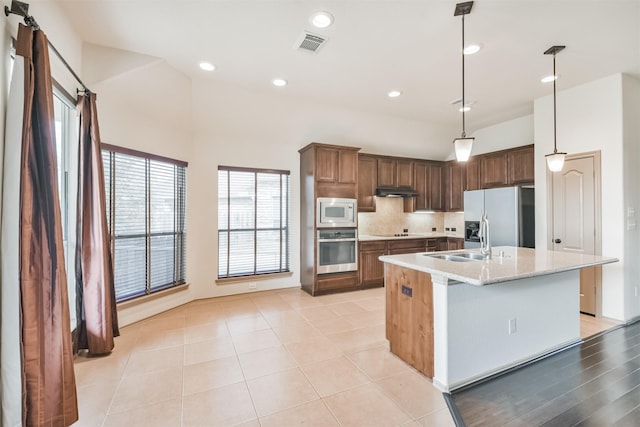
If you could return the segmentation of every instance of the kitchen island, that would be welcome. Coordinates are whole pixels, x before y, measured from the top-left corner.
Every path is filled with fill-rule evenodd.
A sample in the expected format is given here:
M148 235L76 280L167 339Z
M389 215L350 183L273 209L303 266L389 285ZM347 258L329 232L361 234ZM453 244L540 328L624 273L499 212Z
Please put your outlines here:
M392 352L432 379L435 386L446 392L515 366L580 342L579 301L580 269L615 262L615 258L512 247L495 247L492 258L484 260L458 259L454 261L445 259L446 252L380 256L385 265L386 307L386 332Z

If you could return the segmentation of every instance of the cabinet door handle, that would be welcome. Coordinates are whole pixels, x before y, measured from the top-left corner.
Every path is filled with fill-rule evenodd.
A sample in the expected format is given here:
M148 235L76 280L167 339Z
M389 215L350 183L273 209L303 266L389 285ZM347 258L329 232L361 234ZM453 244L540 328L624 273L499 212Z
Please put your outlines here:
M561 243L561 239L557 238L554 240L555 245L556 244L560 244Z

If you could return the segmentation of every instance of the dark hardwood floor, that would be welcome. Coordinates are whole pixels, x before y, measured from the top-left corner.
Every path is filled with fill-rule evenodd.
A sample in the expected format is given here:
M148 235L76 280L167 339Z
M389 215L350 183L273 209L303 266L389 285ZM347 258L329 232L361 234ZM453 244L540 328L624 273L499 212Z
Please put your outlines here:
M482 383L445 395L458 425L479 426L640 426L640 321L630 325L611 330L601 335L586 340L581 344Z

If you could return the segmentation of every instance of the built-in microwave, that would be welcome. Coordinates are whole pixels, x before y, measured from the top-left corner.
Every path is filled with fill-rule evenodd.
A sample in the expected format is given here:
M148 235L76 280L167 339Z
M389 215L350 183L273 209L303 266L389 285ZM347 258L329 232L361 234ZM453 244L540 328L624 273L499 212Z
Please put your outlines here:
M317 198L317 208L316 215L318 228L335 227L357 227L357 200L344 198Z

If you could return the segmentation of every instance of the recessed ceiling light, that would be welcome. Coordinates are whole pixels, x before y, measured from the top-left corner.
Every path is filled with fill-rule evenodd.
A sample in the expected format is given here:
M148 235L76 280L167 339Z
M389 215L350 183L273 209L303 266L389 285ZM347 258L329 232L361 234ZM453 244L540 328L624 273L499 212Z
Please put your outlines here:
M555 81L553 80L557 80L558 76L554 75L550 75L543 77L541 80L542 83L549 83Z
M399 97L402 93L402 92L397 90L393 90L389 92L388 93L388 97L393 98Z
M332 14L326 11L317 11L311 15L310 20L313 26L317 28L326 28L332 25L334 18Z
M282 87L286 86L287 85L287 81L283 79L279 78L277 78L272 81L272 82L275 86Z
M464 55L469 55L474 54L480 51L482 46L480 45L482 44L475 43L471 43L466 46L463 50Z
M199 65L201 69L207 71L211 71L215 70L215 66L213 64L206 62L201 62Z

